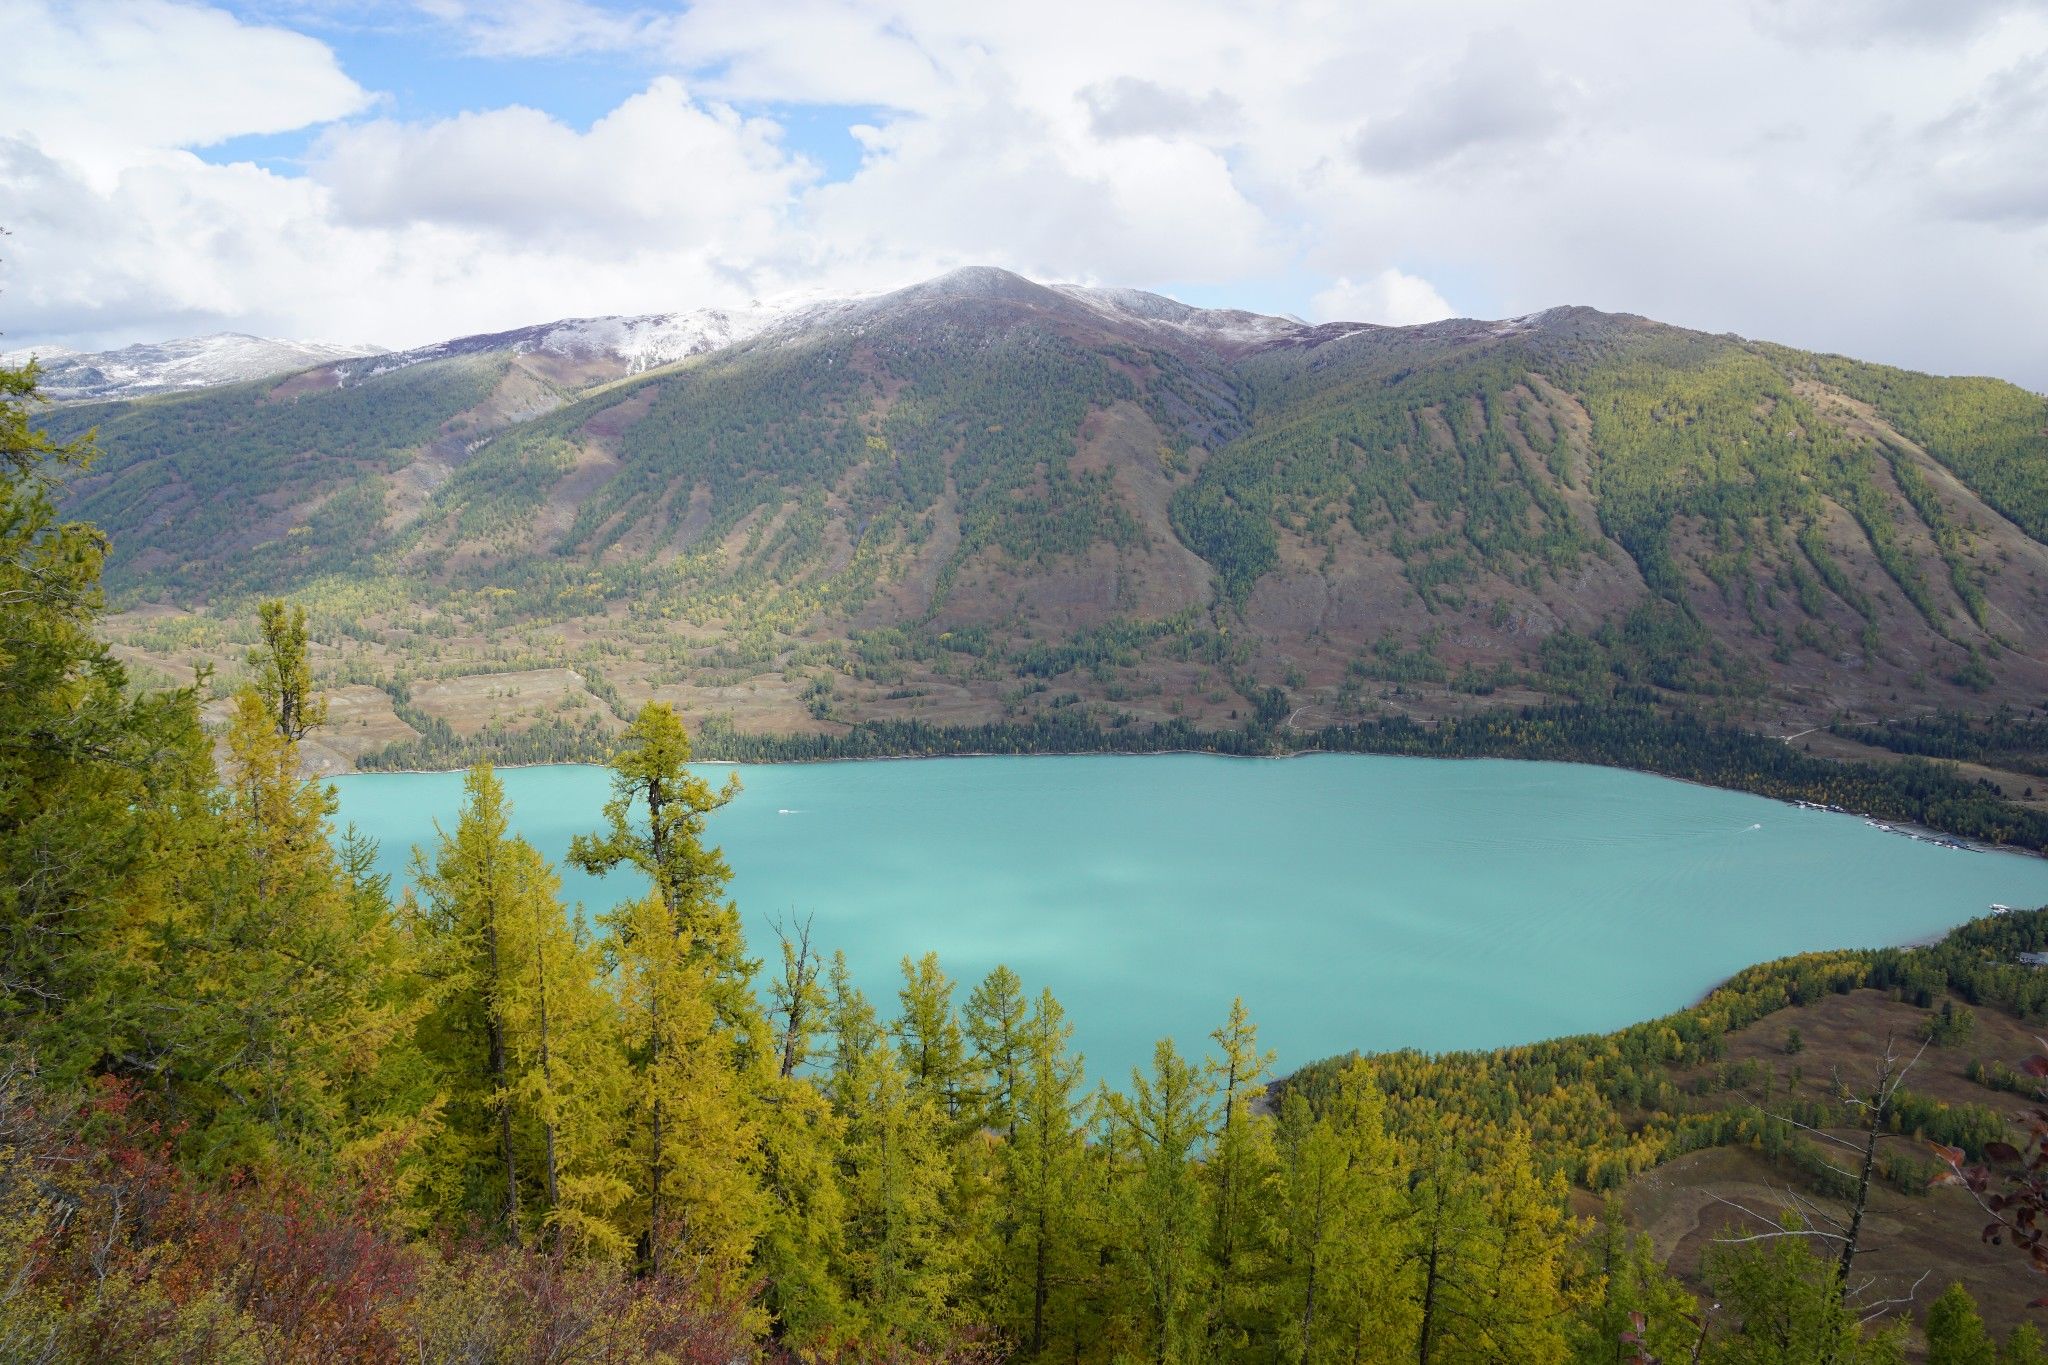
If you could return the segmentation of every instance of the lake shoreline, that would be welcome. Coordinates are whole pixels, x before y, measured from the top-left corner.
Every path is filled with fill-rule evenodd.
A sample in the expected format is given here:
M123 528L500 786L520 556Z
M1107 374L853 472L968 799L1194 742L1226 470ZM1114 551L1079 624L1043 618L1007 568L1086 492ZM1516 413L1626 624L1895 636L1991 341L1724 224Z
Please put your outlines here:
M1317 756L1453 763L1494 762L1539 764L1624 772L1669 781L1704 790L1745 794L1796 809L1816 809L1814 804L1650 769L1576 759L1525 758L1503 755L1396 754L1323 748L1307 748L1265 753L1231 753L1211 749L982 751L960 751L932 754L898 754L766 760L692 759L693 764L734 768L791 768L967 759L1106 758L1204 757L1251 762L1283 761ZM2022 846L1993 844L1902 819L1888 819L1865 812L1821 808L1826 813L1855 817L1889 832L1931 843L1948 839L1961 846L1953 851L2008 854L2037 859L2048 856ZM361 769L318 777L319 781L387 775L442 775L466 772L467 767ZM606 764L591 760L556 760L543 762L491 763L494 770L582 767L603 768Z
M1890 950L1907 951L1934 947L1943 943L1958 930L1985 916L1973 916L1950 926L1945 930L1927 933L1899 942L1879 945L1875 948L1855 948L1823 951L1879 951ZM1741 969L1713 984L1689 1003L1685 1009L1699 1008L1744 972L1784 959L1769 959ZM1664 1015L1640 1022L1653 1022Z
M1065 711L979 725L940 725L919 721L838 721L844 732L794 734L742 733L706 719L695 744L706 761L807 764L918 757L1065 756L1156 753L1281 758L1324 752L1410 757L1525 759L1639 772L1708 787L1867 813L1880 819L1932 826L1963 839L2048 853L2048 810L2014 804L1986 783L1929 760L1831 762L1797 750L1780 739L1688 711L1670 712L1632 694L1628 698L1484 710L1425 722L1397 713L1313 729L1271 724L1265 712L1236 730L1206 730L1183 719L1140 727L1110 726ZM469 740L397 743L355 756L358 768L436 770L499 757L519 762L603 762L620 738L616 733L539 737L479 734Z

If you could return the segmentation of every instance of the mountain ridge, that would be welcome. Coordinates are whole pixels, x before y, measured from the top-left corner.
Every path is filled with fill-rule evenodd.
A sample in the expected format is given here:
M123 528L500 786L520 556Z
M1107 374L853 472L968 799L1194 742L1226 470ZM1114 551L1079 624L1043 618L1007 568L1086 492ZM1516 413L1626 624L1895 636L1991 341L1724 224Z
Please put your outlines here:
M379 353L378 347L276 339L237 332L220 332L203 336L137 344L102 352L83 352L52 346L22 348L0 354L0 365L17 366L36 360L44 396L55 401L100 401L203 389L287 374L339 359Z
M1233 724L1274 687L1306 725L1393 713L1428 717L1622 691L1788 733L1834 716L1986 709L2048 696L2048 403L1997 381L1941 379L1569 305L1505 320L1319 325L972 268L886 294L718 318L565 320L188 395L57 409L70 431L97 422L108 456L68 490L69 505L114 533L108 585L131 608L131 647L176 677L252 594L305 597L334 642L333 677L373 690L397 678L562 674L553 703L598 725L656 694L753 730L828 732L858 718L975 724L1075 707L1099 724ZM529 727L546 719L500 698L449 704L448 724ZM374 731L402 738L428 722L384 707Z
M995 267L966 267L901 290L846 294L802 291L730 306L709 306L654 313L574 316L398 348L268 338L232 331L132 345L93 353L48 344L0 352L0 364L40 363L44 397L57 402L111 401L220 386L334 366L342 385L425 361L506 349L554 354L570 360L610 357L630 376L743 342L768 331L792 337L837 317L858 317L874 301L924 291L957 298L974 289L968 281L983 278L982 292L992 298L1006 291L994 276L1071 300L1108 316L1136 320L1169 331L1247 342L1314 330L1302 319L1240 310L1196 307L1150 291L1069 283L1041 285Z

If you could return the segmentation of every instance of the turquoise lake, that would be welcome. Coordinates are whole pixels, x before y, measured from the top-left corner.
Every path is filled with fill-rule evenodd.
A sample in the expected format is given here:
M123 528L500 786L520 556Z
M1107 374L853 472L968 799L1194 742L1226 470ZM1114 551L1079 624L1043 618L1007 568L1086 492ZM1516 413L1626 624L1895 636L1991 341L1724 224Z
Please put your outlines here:
M1625 771L1567 764L1328 755L1269 760L1169 755L973 758L739 767L744 792L707 823L735 871L732 888L757 957L772 957L771 917L814 915L816 939L846 952L856 977L886 1016L894 1007L900 957L934 950L965 993L994 964L1009 963L1032 993L1049 985L1067 1008L1092 1077L1121 1081L1164 1034L1197 1052L1240 994L1283 1069L1346 1050L1481 1048L1620 1026L1682 1007L1744 965L1797 951L1903 943L1940 932L1999 903L2048 904L2048 859L1938 848L1843 816ZM432 845L434 821L451 828L461 803L461 773L355 775L337 779L341 817L380 842L382 867L403 883L413 843ZM595 830L610 779L597 767L503 769L516 829L556 861L574 833ZM615 873L616 886L565 870L565 894L595 913L638 887Z

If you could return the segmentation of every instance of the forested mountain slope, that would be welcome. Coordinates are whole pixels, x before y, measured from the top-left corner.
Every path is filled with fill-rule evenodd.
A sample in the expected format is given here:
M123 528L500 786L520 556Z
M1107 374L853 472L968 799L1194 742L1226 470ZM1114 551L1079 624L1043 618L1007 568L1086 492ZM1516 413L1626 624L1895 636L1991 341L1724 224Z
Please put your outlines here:
M98 425L104 458L68 490L68 510L110 530L117 639L168 673L240 653L234 632L250 594L289 592L311 605L329 679L361 686L356 753L427 730L612 724L652 694L750 730L798 731L875 717L973 723L1077 707L1099 726L1168 720L1229 727L1279 687L1292 725L1614 693L1713 707L1766 729L2035 702L2048 693L2048 401L1999 381L1939 379L1573 307L1513 320L1386 328L1193 309L1149 294L1039 285L997 270L965 270L892 294L757 317L680 363L649 369L612 349L539 344L544 327L177 397L56 409L61 432Z

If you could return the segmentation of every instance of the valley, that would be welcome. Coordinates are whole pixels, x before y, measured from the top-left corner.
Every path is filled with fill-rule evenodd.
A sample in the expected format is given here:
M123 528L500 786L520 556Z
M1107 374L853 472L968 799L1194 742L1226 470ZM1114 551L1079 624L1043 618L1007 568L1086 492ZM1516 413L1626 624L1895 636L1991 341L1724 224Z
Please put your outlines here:
M319 677L350 700L316 758L326 768L451 765L478 748L504 758L587 759L648 698L741 734L834 737L860 722L1235 731L1267 706L1290 735L1375 718L1437 719L1533 705L1615 700L1707 716L1833 756L1865 751L1822 727L2034 707L2047 694L2048 402L1998 381L1941 379L1571 307L1504 322L1327 325L1190 307L1134 291L1040 285L997 270L966 270L891 294L715 316L558 323L194 393L51 409L60 435L97 427L103 458L66 491L67 510L110 531L108 636L143 677L237 679L254 597L287 592L312 610ZM2017 800L2033 783L1994 760L1981 773Z
M2048 124L2048 0L1673 6L731 4L708 0L0 0L9 79L0 88L0 1365L2048 1365Z
M2048 727L2007 691L2031 660L1990 625L2013 603L1925 469L1887 456L1960 605L1948 615L1880 491L1872 447L1759 401L1746 426L1608 484L1574 464L1551 406L1555 486L1528 472L1488 407L1553 403L1538 372L1372 419L1394 373L1266 431L1249 396L1207 446L1159 447L1150 502L1125 496L1166 405L1114 368L1099 403L1072 354L963 360L955 393L875 392L793 340L799 398L779 410L717 368L774 330L664 369L627 373L551 408L564 359L483 365L474 346L360 360L194 395L53 410L74 440L99 418L112 468L42 435L11 402L3 759L10 1035L35 1072L0 1075L0 1246L23 1286L0 1313L68 1355L227 1330L297 1358L394 1358L409 1338L617 1334L619 1358L817 1358L1075 1357L1253 1358L1275 1343L1377 1340L1443 1362L1442 1305L1497 1359L1610 1360L1631 1343L1732 1365L1781 1336L1872 1365L2005 1326L2007 1360L2039 1358L2019 1303L2029 1272L1968 1245L1978 1208L1939 1181L2011 1179L2011 1108L2035 1088L2021 1039L2048 1008L2048 911L2005 908L1934 938L1988 901L2038 902L2043 864L1886 824L1898 820L2039 852L2048 820L1987 780L2047 775ZM1828 597L1774 594L1810 570L1862 622L1857 645L1890 668L1876 583L1827 537L1838 496L1955 673L1906 679L1922 708L1771 735L1756 720L1798 696L1703 599L1689 507L1727 505L1713 550L1759 638L1796 603L1815 642ZM1536 603L1575 573L1515 666L1462 655L1481 635L1351 636L1333 583L1514 639L1514 611L1476 610L1474 583ZM1214 755L750 766L741 790L691 761L1161 748L1362 751L1256 765ZM314 777L319 772L555 757L602 749L610 767ZM2029 467L1977 436L1955 463L2018 508ZM1834 1208L1868 1230L1837 1262L1776 1221ZM1078 563L1115 564L1160 615L1105 616ZM1651 423L1733 421L1661 374ZM1433 453L1387 477L1368 418ZM1873 1106L1855 1088L1904 1037L1916 1053ZM925 699L919 679L961 688L957 720L878 706ZM92 522L59 520L57 499L130 527L134 555ZM1016 289L981 275L939 289L952 326L960 294ZM1635 410L1581 375L1590 418ZM1147 420L1098 463L1094 426ZM1836 1140L1870 1145L1861 1177L1831 1159ZM1302 660L1349 657L1333 692ZM1973 1276L1936 1300L1916 1297L1935 1273Z

